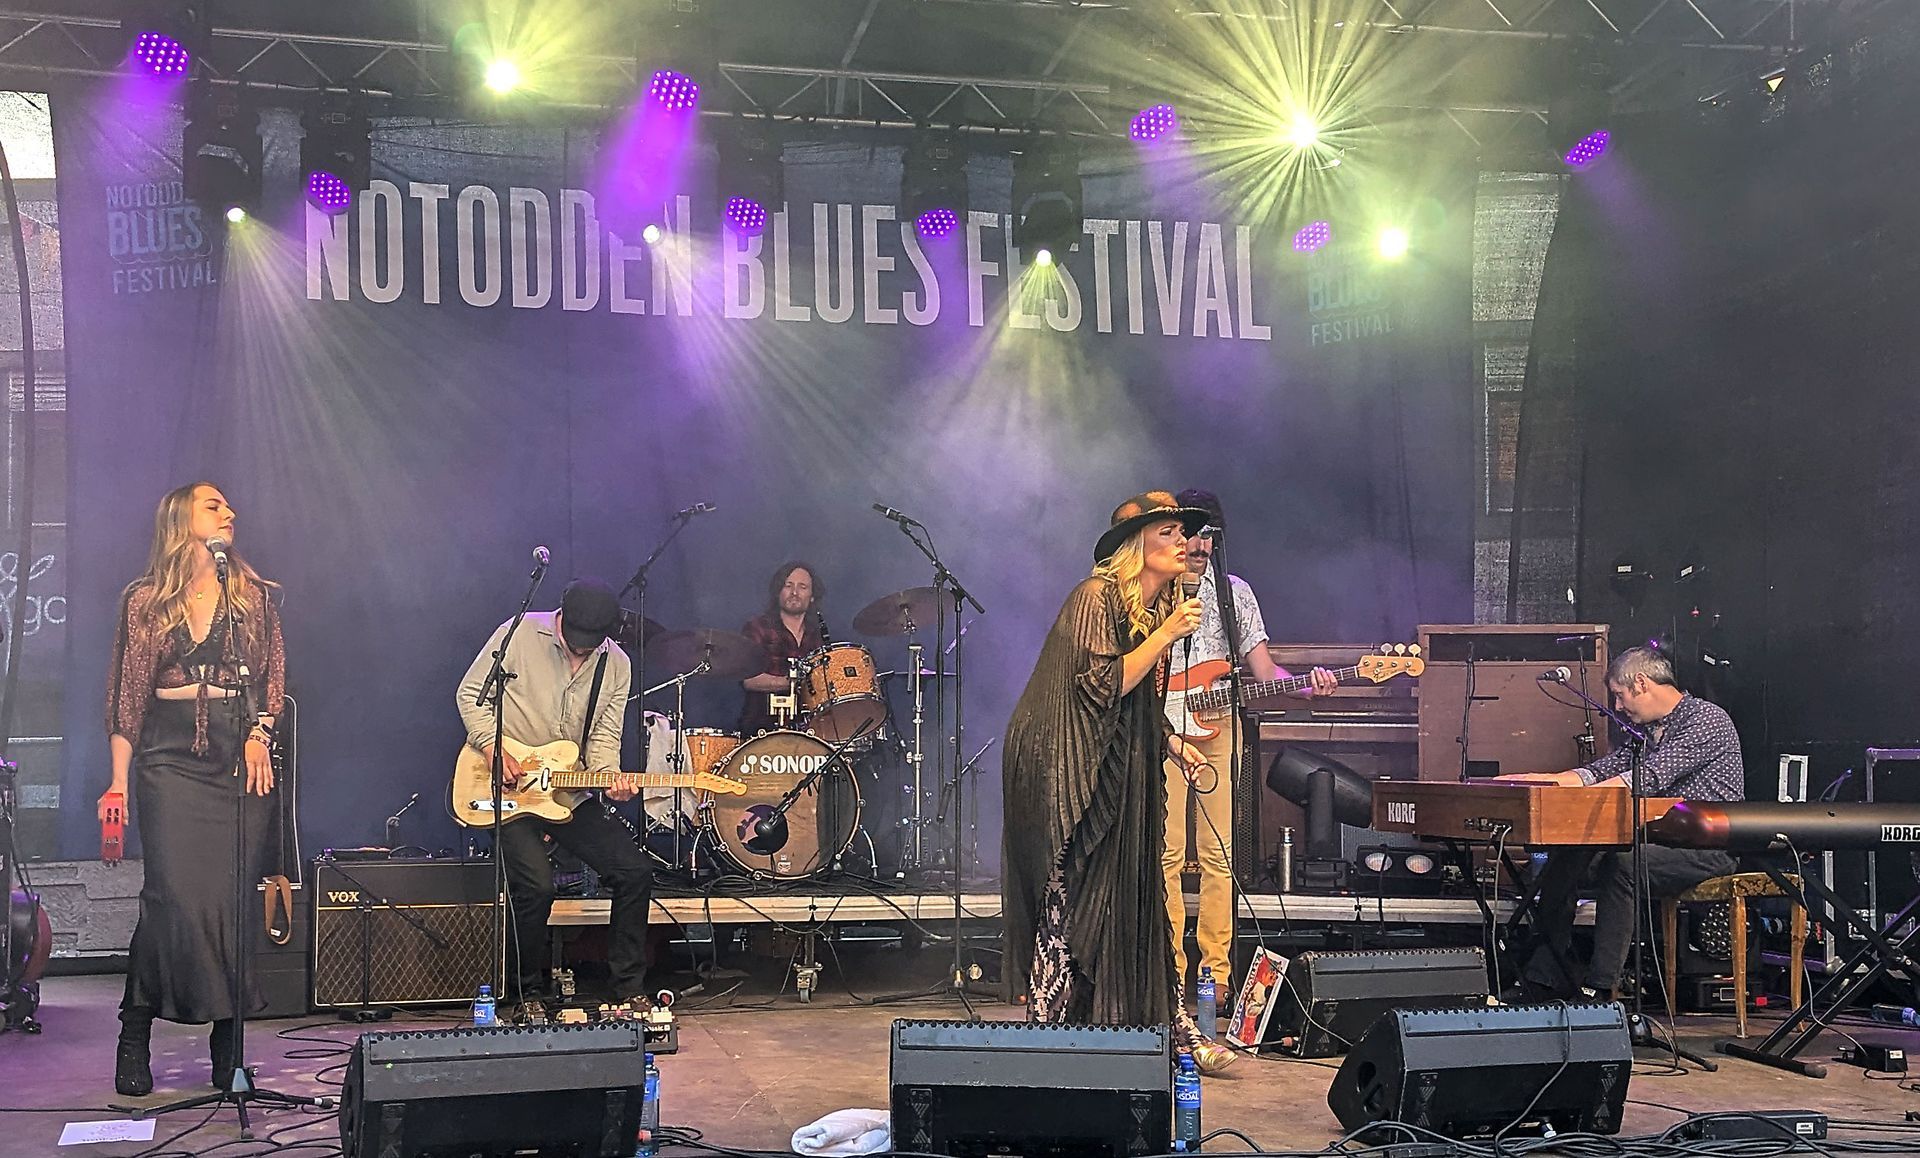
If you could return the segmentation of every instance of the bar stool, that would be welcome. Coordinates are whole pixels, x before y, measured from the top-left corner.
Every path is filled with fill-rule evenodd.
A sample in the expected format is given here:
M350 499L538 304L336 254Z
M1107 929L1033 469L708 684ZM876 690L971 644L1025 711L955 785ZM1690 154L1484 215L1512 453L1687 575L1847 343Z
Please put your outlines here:
M1677 896L1664 899L1661 906L1664 977L1669 1002L1677 1001L1678 945L1678 912L1680 905L1715 902L1731 904L1730 924L1738 1038L1748 1037L1748 945L1747 900L1756 897L1787 897L1791 899L1791 932L1789 998L1795 1008L1802 1002L1804 986L1804 950L1808 924L1807 912L1797 896L1781 889L1765 872L1742 872L1708 879ZM1798 875L1786 874L1797 890L1800 886Z

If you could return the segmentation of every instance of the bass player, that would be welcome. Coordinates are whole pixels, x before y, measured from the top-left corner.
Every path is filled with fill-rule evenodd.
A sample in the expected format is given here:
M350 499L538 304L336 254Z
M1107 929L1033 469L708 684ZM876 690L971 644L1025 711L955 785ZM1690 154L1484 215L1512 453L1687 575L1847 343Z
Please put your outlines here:
M632 670L627 655L609 639L619 620L618 600L608 584L595 578L578 578L567 586L558 611L528 613L508 646L504 667L516 677L507 681L503 707L505 736L534 747L565 739L579 743L586 771L617 771ZM511 917L509 954L515 999L523 1007L548 1000L546 958L549 917L554 896L553 877L543 838L548 837L592 867L613 892L608 951L613 1001L641 1011L652 1006L645 994L646 924L652 885L652 865L627 826L599 798L582 799L564 824L529 815L503 826L500 835ZM473 661L459 687L458 704L470 745L491 760L495 726L491 710L475 702L509 624L502 623ZM641 788L638 776L616 775L607 794L617 801L630 800ZM510 753L500 754L506 777L517 780L523 771Z

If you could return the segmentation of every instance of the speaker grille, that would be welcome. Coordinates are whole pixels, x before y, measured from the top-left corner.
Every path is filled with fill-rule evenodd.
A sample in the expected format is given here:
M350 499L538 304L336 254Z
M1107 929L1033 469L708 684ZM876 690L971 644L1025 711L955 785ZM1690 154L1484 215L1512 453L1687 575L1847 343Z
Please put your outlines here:
M481 984L492 980L494 933L491 866L485 863L383 862L358 863L336 870L322 860L315 864L313 1003L316 1008L448 1004L470 1001ZM355 904L362 884L373 894L393 903L362 908Z

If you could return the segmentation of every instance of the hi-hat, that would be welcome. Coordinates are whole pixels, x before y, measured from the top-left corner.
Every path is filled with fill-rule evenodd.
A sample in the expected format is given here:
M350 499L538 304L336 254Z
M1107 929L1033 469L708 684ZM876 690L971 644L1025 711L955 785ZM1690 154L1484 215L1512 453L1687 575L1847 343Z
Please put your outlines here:
M872 636L903 635L910 630L931 630L940 612L941 602L939 589L924 586L907 589L884 596L870 603L855 616L852 622L856 631Z
M645 649L650 671L690 671L706 660L710 668L703 675L719 678L743 678L761 670L766 660L761 647L749 638L736 632L707 628L698 628L666 632L654 638Z

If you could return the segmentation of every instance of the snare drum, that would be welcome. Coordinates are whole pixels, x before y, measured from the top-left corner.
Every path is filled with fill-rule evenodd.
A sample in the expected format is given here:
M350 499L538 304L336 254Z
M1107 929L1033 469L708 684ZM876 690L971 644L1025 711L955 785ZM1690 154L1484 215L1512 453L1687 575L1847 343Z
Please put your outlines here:
M746 847L756 821L773 813L789 791L827 764L832 747L813 735L781 729L762 733L740 745L712 771L748 785L745 795L706 795L700 809L710 849L749 875L802 879L829 870L852 844L860 822L861 798L857 782L842 761L828 768L796 796L785 814L789 836L783 847L768 853L754 853Z
M866 647L848 642L828 645L808 655L801 665L798 692L806 730L835 744L846 739L864 727L873 728L886 718L886 704L879 693L875 662Z

